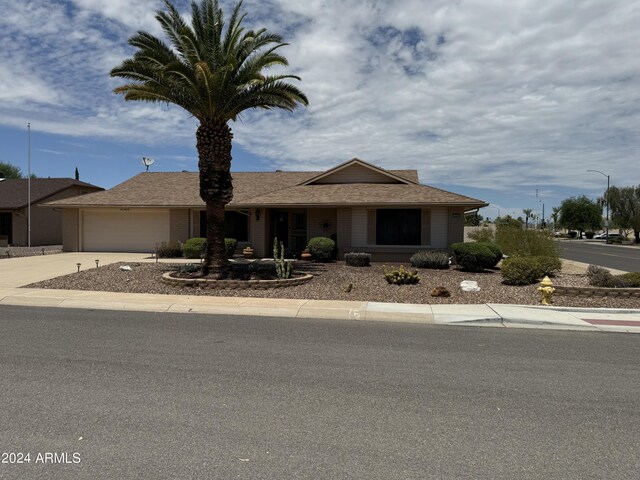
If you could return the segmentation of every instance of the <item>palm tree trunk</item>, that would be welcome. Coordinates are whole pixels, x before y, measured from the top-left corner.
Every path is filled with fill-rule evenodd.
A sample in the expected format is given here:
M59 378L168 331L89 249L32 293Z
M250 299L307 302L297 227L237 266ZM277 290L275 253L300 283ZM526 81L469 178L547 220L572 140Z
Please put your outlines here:
M226 123L216 122L207 123L202 122L196 133L199 160L200 186L200 195L206 205L207 231L207 243L203 265L203 274L223 278L228 274L229 264L225 254L224 233L224 218L225 206L233 199L233 189L230 171L231 162L232 134L231 130Z

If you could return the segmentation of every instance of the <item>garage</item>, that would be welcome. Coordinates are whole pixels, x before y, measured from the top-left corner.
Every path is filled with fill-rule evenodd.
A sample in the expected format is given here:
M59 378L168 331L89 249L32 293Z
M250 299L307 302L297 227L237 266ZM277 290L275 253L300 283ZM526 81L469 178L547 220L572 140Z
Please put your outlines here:
M155 250L156 244L169 241L169 209L88 209L81 211L83 251L134 252L151 252Z

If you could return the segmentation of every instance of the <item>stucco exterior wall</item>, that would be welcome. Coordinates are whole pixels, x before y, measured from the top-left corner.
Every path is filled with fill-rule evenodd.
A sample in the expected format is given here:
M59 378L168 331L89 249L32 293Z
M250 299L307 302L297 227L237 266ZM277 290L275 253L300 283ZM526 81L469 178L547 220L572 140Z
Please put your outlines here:
M69 209L64 209L62 222L63 228L63 251L74 252L79 250L79 209L75 208L71 208Z
M307 211L307 238L310 239L316 237L331 237L331 235L337 235L337 213L335 208L331 209L323 208L315 209L317 208L309 208ZM325 222L329 225L325 228L322 226Z
M351 244L352 240L352 208L338 208L336 211L336 230L338 254L341 260L344 253L350 252L352 248Z
M445 207L436 207L431 210L431 224L432 228L431 237L431 248L448 248L448 230L449 226L448 217L448 209Z
M453 243L462 242L464 241L464 210L461 208L448 208L448 235L447 246L449 246Z
M184 242L189 238L190 228L190 220L189 209L171 209L169 213L169 243Z

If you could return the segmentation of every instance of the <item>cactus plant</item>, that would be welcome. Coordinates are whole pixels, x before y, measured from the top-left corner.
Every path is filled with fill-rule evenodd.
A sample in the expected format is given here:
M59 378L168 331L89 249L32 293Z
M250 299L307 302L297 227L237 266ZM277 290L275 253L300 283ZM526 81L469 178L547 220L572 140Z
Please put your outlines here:
M387 270L386 266L383 266L383 273L385 278L388 283L393 284L399 285L410 284L415 284L419 283L420 279L417 270L413 270L411 271L407 270L406 271L402 265L397 269L393 267L389 270Z
M291 262L286 261L284 258L284 246L283 242L278 242L277 236L276 238L275 236L273 246L273 256L276 269L276 272L278 279L286 279L291 278L292 272L292 267Z

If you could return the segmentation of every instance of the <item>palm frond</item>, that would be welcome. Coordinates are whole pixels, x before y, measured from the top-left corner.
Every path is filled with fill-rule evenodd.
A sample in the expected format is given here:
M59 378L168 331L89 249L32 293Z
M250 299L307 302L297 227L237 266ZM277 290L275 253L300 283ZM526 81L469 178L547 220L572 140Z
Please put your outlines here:
M243 26L245 15L241 10L242 0L235 6L227 22L217 0L191 0L192 19L189 25L169 0L165 0L165 10L156 12L156 17L168 39L168 43L146 32L137 32L128 42L137 50L132 57L125 60L111 71L111 76L124 78L132 82L117 88L114 92L124 94L125 100L136 100L173 103L187 110L203 122L211 120L223 122L237 118L242 111L253 108L293 110L297 105L308 105L308 100L302 92L286 80L301 80L295 75L265 75L265 71L276 65L288 67L288 60L277 50L286 45L280 36L263 29L246 31Z

